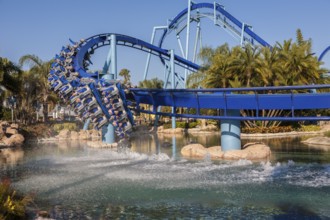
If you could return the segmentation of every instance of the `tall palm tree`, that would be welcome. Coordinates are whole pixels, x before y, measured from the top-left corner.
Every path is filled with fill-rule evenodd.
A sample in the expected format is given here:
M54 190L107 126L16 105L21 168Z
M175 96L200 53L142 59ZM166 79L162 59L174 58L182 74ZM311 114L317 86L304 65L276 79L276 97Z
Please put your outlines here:
M234 57L236 57L232 64L232 70L236 73L234 74L239 74L240 77L243 83L246 87L255 86L260 82L259 77L255 70L258 66L258 61L260 58L260 49L257 47L252 47L251 45L247 45L243 48L239 47L234 47L232 52Z
M200 71L194 72L189 74L188 79L187 77L187 82L186 87L189 88L195 89L198 88L202 87L202 83L206 76L204 72L201 69Z
M0 87L1 87L10 91L13 93L15 93L19 92L20 86L20 77L22 72L20 68L16 65L7 59L5 58L0 57Z
M206 72L205 70L206 75L205 80L204 78L203 83L204 87L209 88L225 88L229 87L230 83L229 82L233 77L233 72L231 67L232 61L232 57L228 56L219 55L215 55L214 58L214 64L210 66L210 67Z
M119 76L122 76L124 78L124 82L122 83L126 84L130 82L131 74L130 76L130 71L127 69L126 68L122 69L119 73Z
M283 68L284 72L283 74L284 80L284 85L304 85L308 84L317 83L320 79L321 74L325 73L327 70L320 68L321 62L319 62L317 58L311 51L311 47L312 45L310 40L304 41L300 30L298 28L297 33L297 42L292 42L292 40L285 41L282 45L277 42L277 47L279 48L280 64Z
M232 60L231 51L227 43L215 49L209 48L203 48L199 56L204 62L203 66L199 73L197 73L191 78L196 80L200 80L199 84L206 88L225 88L230 85L229 81L233 78L233 72L231 68L232 64ZM196 85L198 81L195 81Z
M47 121L48 111L48 103L50 95L49 87L47 78L51 68L51 65L52 61L43 62L45 61L43 61L38 57L34 55L25 55L21 57L19 61L20 65L30 65L28 66L30 67L28 76L37 80L36 83L37 97L36 97L43 107L44 121Z
M255 70L261 80L259 85L257 86L280 86L283 81L282 72L283 71L280 64L279 63L279 56L278 49L279 48L275 47L271 50L269 47L263 47L265 48L261 48L261 59L257 59L257 66Z
M152 78L154 79L140 81L138 87L141 88L150 88L159 89L163 88L164 84L165 83L161 80L157 78Z

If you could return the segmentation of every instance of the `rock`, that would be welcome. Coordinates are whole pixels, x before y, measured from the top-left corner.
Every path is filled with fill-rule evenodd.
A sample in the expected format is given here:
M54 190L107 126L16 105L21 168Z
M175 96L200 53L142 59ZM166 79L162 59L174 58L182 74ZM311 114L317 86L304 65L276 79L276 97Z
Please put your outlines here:
M164 129L164 127L163 126L159 126L157 129L158 134L159 133L162 133Z
M220 146L213 146L215 147L211 147L207 148L208 153L210 154L211 158L218 159L222 158L224 154L224 153L221 148Z
M59 132L58 138L61 139L68 139L70 135L70 131L66 129L62 130Z
M25 140L23 135L19 134L13 134L15 135L11 135L9 138L5 137L2 138L3 143L7 146L10 146L21 145L24 141Z
M101 132L96 130L92 130L90 131L91 139L94 140L100 140L101 138Z
M192 157L203 158L208 155L210 155L212 159L223 159L234 160L241 159L254 160L267 159L271 156L271 151L269 147L262 143L252 143L244 146L244 149L240 150L232 150L223 152L220 146L218 146L207 148L200 144L191 144L183 147L181 151L181 154L186 157Z
M19 126L20 125L14 123L9 126L12 128L18 130Z
M35 220L53 220L55 219L51 218L50 214L46 211L39 211L37 214L37 218L36 216Z
M181 134L183 132L183 128L176 128L174 129L171 128L167 129L163 129L162 132L157 131L160 133L173 134Z
M3 130L2 129L1 125L0 128L0 141L4 135L5 135Z
M330 147L330 139L329 137L325 137L319 136L320 137L316 137L310 138L304 141L302 141L302 143L309 144L324 145L329 145Z
M79 133L75 131L71 131L70 136L71 139L74 140L78 140L79 138Z
M208 152L204 146L200 144L190 144L185 146L181 149L181 153L183 156L190 157L201 157L201 158L205 157Z
M90 132L87 130L83 130L79 131L79 139L82 140L87 140L91 138Z
M0 125L3 127L8 127L9 125L10 124L6 121L0 121Z
M249 152L248 152L244 150L229 150L224 153L224 157L222 158L232 160L244 159L248 159L249 157Z
M4 133L12 135L17 134L18 134L18 133L17 129L11 127L7 127L6 130L6 132Z

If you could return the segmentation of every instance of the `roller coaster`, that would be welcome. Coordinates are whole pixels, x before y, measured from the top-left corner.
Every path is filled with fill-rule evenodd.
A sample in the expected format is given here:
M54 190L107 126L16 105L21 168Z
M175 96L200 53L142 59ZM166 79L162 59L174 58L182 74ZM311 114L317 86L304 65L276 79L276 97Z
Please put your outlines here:
M316 121L321 120L330 120L330 115L301 117L296 112L302 110L330 109L330 93L320 92L330 88L330 84L322 85L238 88L218 89L191 89L177 88L179 80L184 84L187 77L187 72L197 72L201 66L195 63L195 58L188 60L188 49L184 52L178 34L184 30L189 31L190 22L200 22L200 18L209 18L213 20L215 25L222 28L238 39L241 45L247 44L271 47L268 43L255 33L250 26L241 22L225 10L223 6L216 3L201 3L195 4L189 3L190 7L183 10L166 26L162 28L163 32L157 46L153 42L153 37L150 43L133 37L115 33L109 33L99 34L77 42L70 40L70 44L62 48L59 54L55 56L48 79L51 87L63 100L74 108L78 116L84 121L89 120L93 123L95 129L101 129L109 125L113 127L117 135L121 139L130 135L134 126L134 113L145 113L164 116L188 118L198 118L239 121L248 120ZM158 56L168 72L165 78L166 84L171 79L172 88L156 89L149 89L133 88L116 80L116 46L124 46L143 51L149 55ZM90 58L94 51L105 46L110 46L109 57L103 73L92 73L87 70L90 63ZM181 51L181 56L174 54L173 50L163 48L163 44L166 38L172 32L176 32ZM285 116L270 117L257 114L262 110L289 110L292 114ZM221 114L215 115L205 115L201 113L201 109L217 109ZM255 110L256 115L247 117L236 113L240 110ZM173 108L171 113L162 112L160 106L169 106ZM184 77L176 71L177 66L187 71ZM154 106L150 110L142 108L143 103ZM185 113L176 113L176 108L186 108ZM106 74L110 65L112 69L112 74ZM150 56L147 61L146 70L150 60ZM196 54L196 47L194 47L194 57ZM196 111L188 111L192 108ZM312 93L308 91L318 91Z

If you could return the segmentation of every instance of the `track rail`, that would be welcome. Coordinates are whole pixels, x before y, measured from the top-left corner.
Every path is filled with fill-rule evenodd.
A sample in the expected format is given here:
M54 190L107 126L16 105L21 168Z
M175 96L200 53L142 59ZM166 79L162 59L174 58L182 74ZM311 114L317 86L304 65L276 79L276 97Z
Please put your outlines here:
M164 31L158 47L154 45L130 36L113 33L98 34L79 42L74 42L70 40L72 44L62 48L60 54L55 56L55 60L51 68L49 79L50 86L64 101L75 109L79 117L84 120L91 119L94 124L94 128L99 129L110 123L115 127L118 137L123 138L130 133L134 124L133 111L159 115L192 118L250 120L279 120L288 121L311 120L330 120L330 115L302 117L296 112L300 110L307 110L330 109L330 85L321 85L282 87L234 88L226 89L200 89L196 90L188 89L140 89L127 87L119 82L105 79L99 79L97 73L88 73L86 67L90 55L97 49L111 44L111 36L115 35L116 45L125 46L158 56L163 60L171 60L169 50L162 48L162 43L168 31L185 17L188 9L185 9L175 17L169 25L169 29ZM191 10L197 10L202 8L213 9L221 16L225 25L231 25L230 28L240 28L252 39L264 46L270 47L268 43L258 36L248 27L239 21L217 4L201 3L191 5ZM200 66L175 54L173 63L191 71L197 71ZM263 110L287 110L291 114L283 117L265 117L258 114ZM171 106L175 109L180 107L188 109L188 113L181 114L162 112L158 110L160 106ZM227 113L232 110L255 110L256 114L254 117L232 116ZM201 109L217 109L222 113L216 116L205 115L201 114ZM141 109L141 104L154 105L151 111ZM321 59L330 48L330 46L321 54ZM190 114L189 109L195 109L196 114ZM318 93L309 92L316 89Z
M195 3L197 4L192 4L190 10L192 11L196 11L200 9L206 8L216 12L217 13L215 16L221 19L224 26L230 28L234 31L240 34L243 28L243 32L249 36L253 40L254 40L263 46L267 47L271 47L267 42L254 32L247 26L246 26L240 21L227 11L220 5L215 3ZM165 29L160 39L158 46L161 48L165 38L168 33L186 17L187 17L188 12L188 8L187 8L182 11L172 20L168 26L168 29Z
M308 117L302 117L296 114L299 110L307 110L330 109L330 92L318 93L307 93L313 89L320 90L326 90L330 91L330 85L312 85L310 86L293 86L271 87L240 88L220 89L134 89L130 89L134 96L137 106L144 104L154 105L152 111L137 109L137 111L146 113L159 115L192 118L221 119L250 120L280 120L284 121L319 120L330 120L330 115L321 116L317 115ZM196 114L175 114L158 111L158 106L170 106L176 108L182 108L195 109ZM287 110L292 112L289 115L276 117L263 117L258 114L262 110ZM256 110L256 115L253 117L233 117L226 114L230 110ZM223 115L213 116L203 115L200 113L201 109L217 109L222 111Z

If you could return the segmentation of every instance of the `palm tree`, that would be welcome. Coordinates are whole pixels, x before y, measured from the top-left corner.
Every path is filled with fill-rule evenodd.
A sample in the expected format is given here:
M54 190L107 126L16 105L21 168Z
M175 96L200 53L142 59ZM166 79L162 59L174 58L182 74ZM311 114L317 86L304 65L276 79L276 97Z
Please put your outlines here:
M231 55L231 51L229 48L228 44L225 44L215 49L207 47L201 50L200 57L204 62L202 69L191 77L188 82L195 87L199 84L200 85L206 88L225 88L230 85L229 81L233 78L233 72L231 68L233 59Z
M261 59L257 59L257 66L255 70L261 80L259 86L280 86L283 81L282 73L283 71L280 64L279 63L279 56L278 49L279 48L275 47L271 50L269 47L263 47L265 48L261 48Z
M16 65L7 59L5 58L0 57L0 89L1 91L1 87L14 93L15 93L19 92L20 88L20 76L22 72L20 68Z
M192 88L194 89L202 87L202 83L206 76L204 72L201 70L197 72L194 72L188 75L186 87L188 88Z
M38 92L36 95L36 99L40 102L43 107L44 121L47 121L48 113L48 103L50 95L49 87L47 78L51 68L51 65L52 61L43 62L45 61L43 61L38 57L34 55L26 55L21 57L19 61L20 65L29 65L30 67L29 71L28 76L34 79L36 79L36 83L35 87L37 92Z
M124 78L124 82L122 83L126 84L130 82L131 74L130 76L130 71L127 69L126 68L122 69L119 73L119 76L122 76Z
M140 81L138 87L141 88L148 88L152 89L152 88L156 89L160 89L163 88L164 84L165 83L161 80L157 78L152 78L154 79Z
M248 87L253 86L257 86L260 81L259 79L259 75L255 71L258 66L258 61L260 58L260 49L257 47L253 47L250 45L246 45L244 48L238 47L233 48L232 55L237 58L233 61L231 69L240 76L240 78L245 86Z
M321 74L325 73L327 70L320 68L321 62L319 62L317 58L311 51L312 43L311 45L311 40L305 41L302 36L300 29L297 29L297 42L292 42L292 40L284 41L283 45L277 43L278 49L279 47L280 64L285 72L283 73L284 81L284 85L304 85L308 84L317 83L320 79Z

